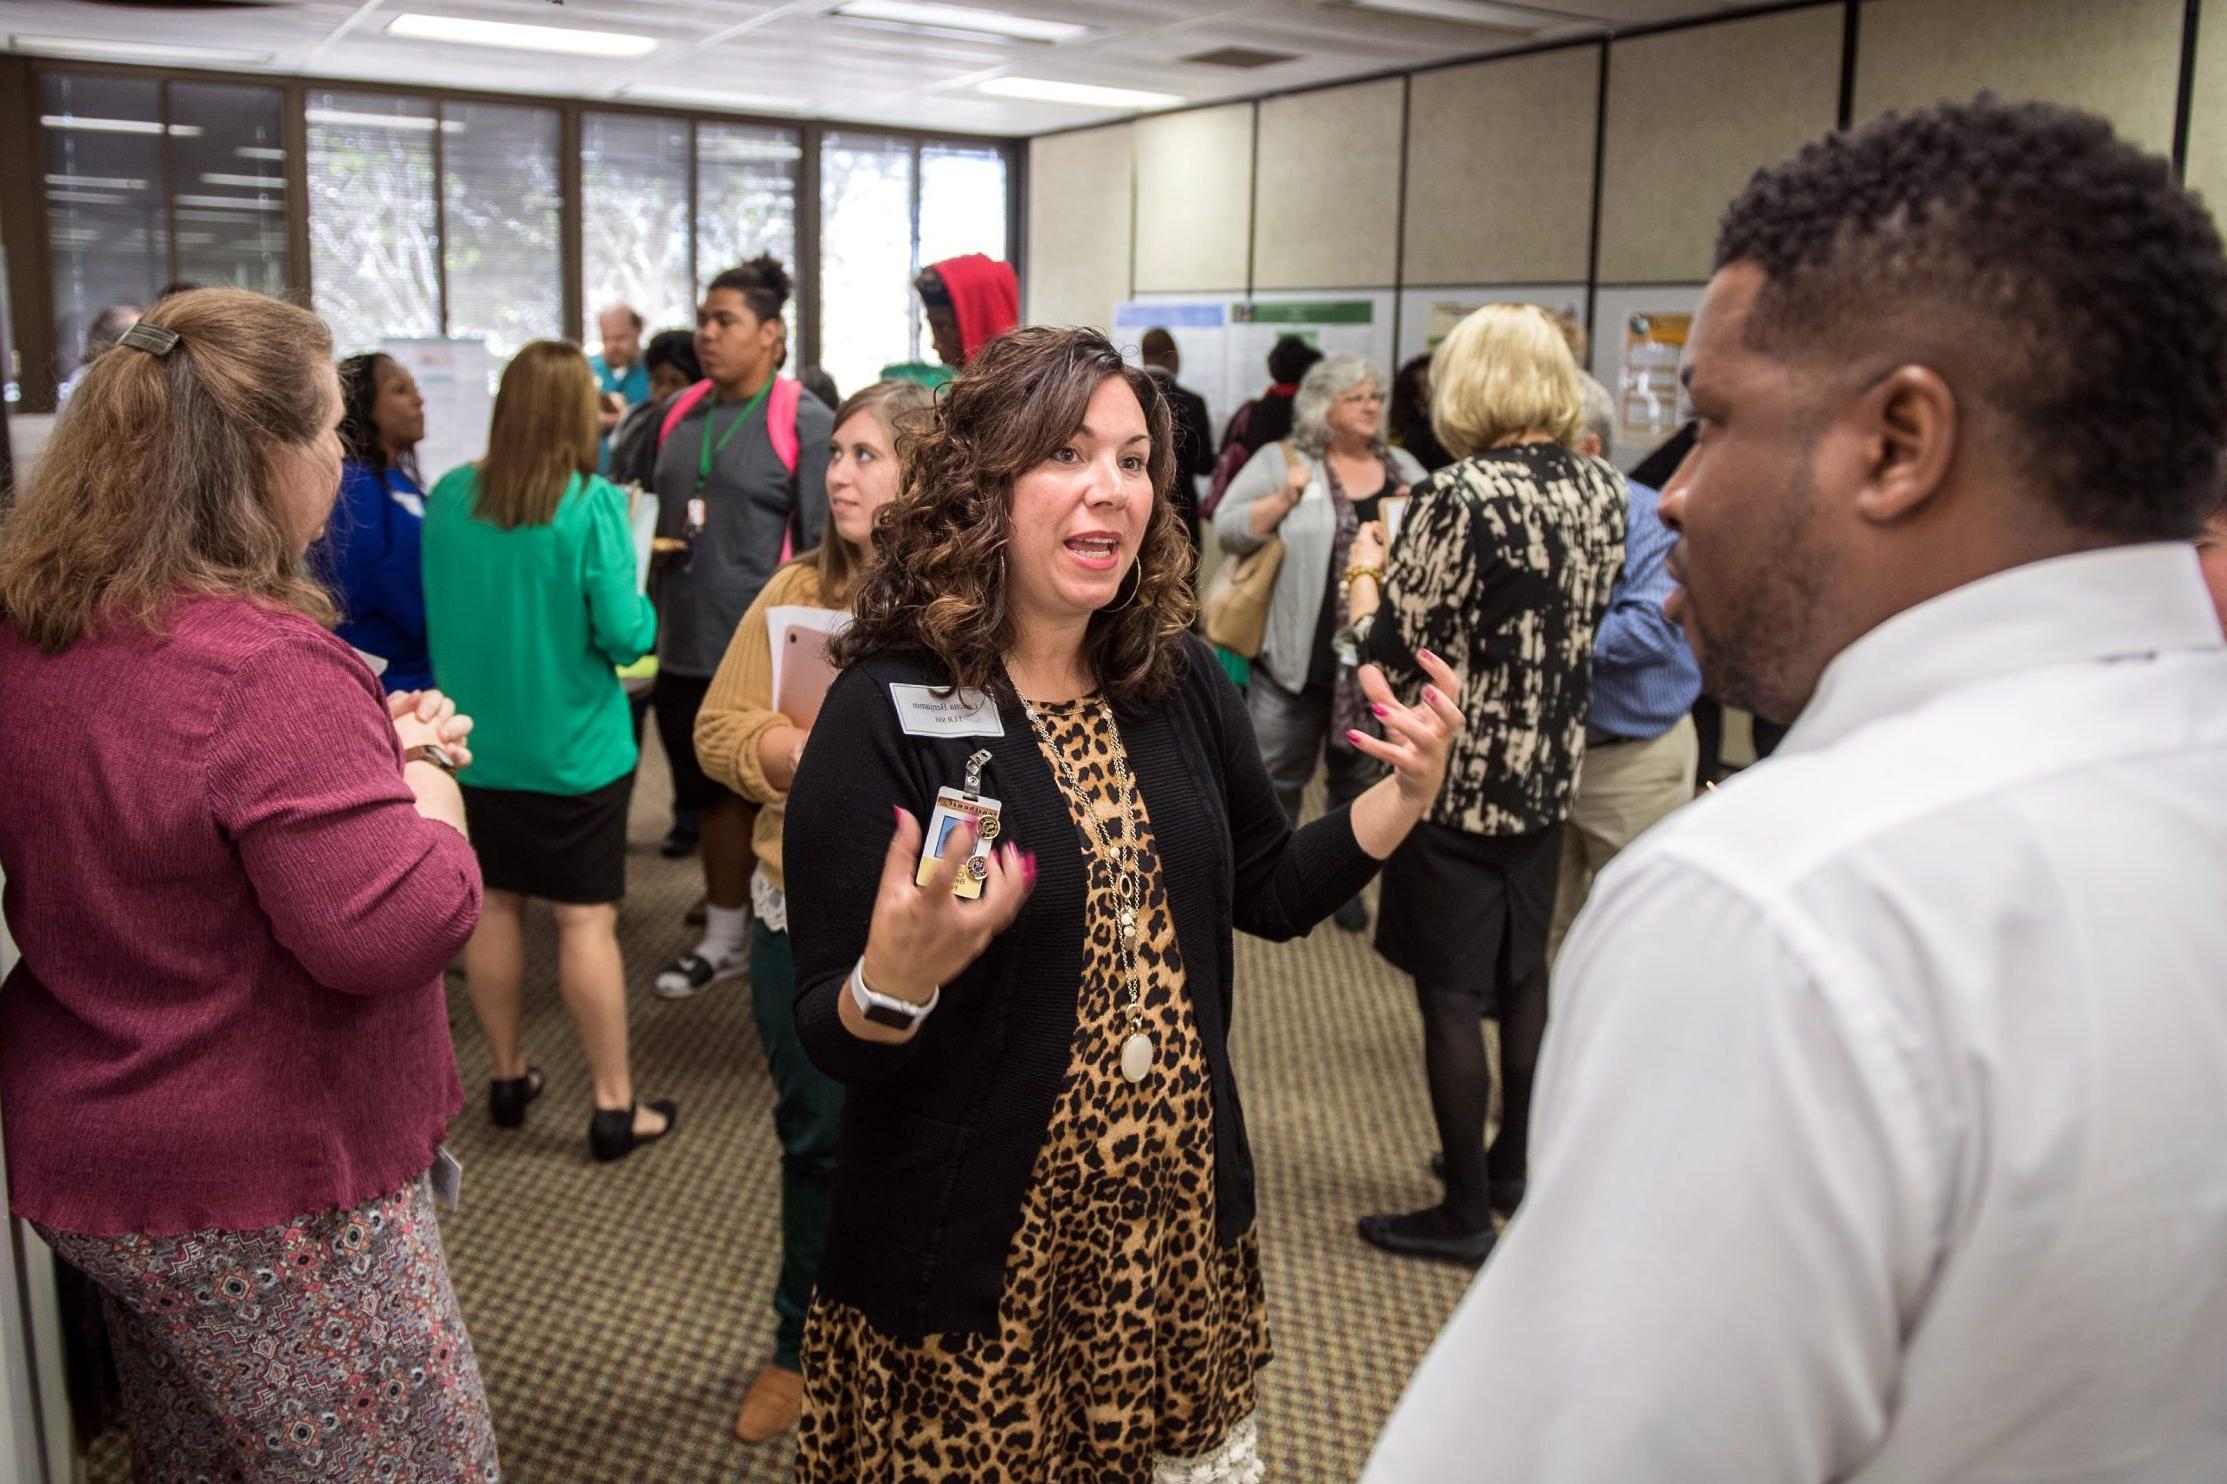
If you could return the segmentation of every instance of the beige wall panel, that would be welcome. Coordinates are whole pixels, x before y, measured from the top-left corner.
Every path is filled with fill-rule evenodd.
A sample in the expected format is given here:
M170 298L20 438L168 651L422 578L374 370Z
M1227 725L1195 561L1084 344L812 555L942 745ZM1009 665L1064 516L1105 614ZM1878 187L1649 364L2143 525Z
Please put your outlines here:
M2009 99L2038 99L2077 106L2107 116L2124 136L2161 154L2170 152L2175 117L2183 7L2181 0L1865 0L1860 19L1853 115L1859 122L1889 110L1909 110L1945 100L1964 101L1987 89Z
M1027 319L1033 323L1109 326L1112 305L1130 295L1132 211L1132 128L1124 125L1032 140L1028 151Z
M1397 282L1399 179L1402 145L1403 84L1398 78L1268 100L1261 105L1253 246L1253 279L1256 289L1388 287Z
M1254 109L1249 103L1139 120L1135 125L1136 197L1135 289L1139 292L1186 292L1245 288L1250 250Z
M1785 158L1800 145L1831 130L1837 120L1843 11L1837 6L1825 6L1616 42L1612 45L1603 162L1600 282L1688 282L1709 276L1717 225L1724 209L1757 168Z
M2217 219L2227 221L2227 0L2206 0L2200 17L2185 183L2204 197Z
M1589 266L1599 51L1588 47L1419 74L1412 79L1409 125L1405 281L1420 284L1555 283L1585 280Z

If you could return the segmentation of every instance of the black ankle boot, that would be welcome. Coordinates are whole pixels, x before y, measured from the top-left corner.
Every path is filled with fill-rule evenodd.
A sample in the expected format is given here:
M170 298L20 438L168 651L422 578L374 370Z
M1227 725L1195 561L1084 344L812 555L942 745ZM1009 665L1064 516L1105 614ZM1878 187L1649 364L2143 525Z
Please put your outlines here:
M671 1133L677 1125L677 1104L670 1100L658 1100L643 1104L638 1102L625 1109L608 1110L598 1109L592 1115L588 1138L592 1155L598 1162L612 1162L626 1157L640 1145L656 1141ZM666 1121L664 1128L655 1134L638 1134L634 1127L637 1108L643 1106L663 1115Z
M491 1079L489 1083L489 1110L492 1123L499 1128L516 1128L522 1126L528 1105L542 1094L544 1079L540 1068L530 1067L522 1077L507 1079Z

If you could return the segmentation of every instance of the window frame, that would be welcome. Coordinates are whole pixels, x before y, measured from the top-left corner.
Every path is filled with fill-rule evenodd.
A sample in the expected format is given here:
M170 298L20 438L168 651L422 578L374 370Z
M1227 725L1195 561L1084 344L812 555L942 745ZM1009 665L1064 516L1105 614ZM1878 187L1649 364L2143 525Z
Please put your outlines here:
M581 203L582 120L588 112L686 120L690 131L690 257L695 258L695 135L698 124L742 124L796 131L800 145L793 263L798 333L794 364L815 365L820 355L820 141L826 132L873 133L910 142L915 166L910 230L917 257L919 230L919 154L925 145L997 150L1006 163L1005 260L1023 272L1025 138L906 128L876 122L735 112L621 99L598 99L427 86L384 86L358 78L269 74L23 58L0 58L0 99L14 92L22 112L0 124L0 166L20 157L35 162L45 145L37 101L42 78L61 74L156 80L165 122L169 119L169 83L174 80L259 86L279 90L286 147L287 290L298 303L314 304L310 264L307 100L313 92L332 90L419 98L433 103L436 119L449 102L551 107L559 114L560 252L561 323L566 337L587 346L592 308L585 304ZM21 351L19 412L52 412L55 392L52 276L46 239L48 223L38 172L6 169L0 177L24 182L20 190L0 189L0 223L6 223L14 349ZM445 174L438 128L434 129L436 226L442 234L438 290L444 334L448 323ZM166 192L164 206L175 278L174 192ZM25 85L10 89L10 72Z

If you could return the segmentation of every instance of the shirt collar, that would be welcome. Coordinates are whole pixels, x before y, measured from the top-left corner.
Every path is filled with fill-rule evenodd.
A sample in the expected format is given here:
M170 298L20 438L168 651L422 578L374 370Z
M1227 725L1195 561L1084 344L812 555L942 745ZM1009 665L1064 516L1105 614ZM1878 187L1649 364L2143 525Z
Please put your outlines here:
M2023 565L1961 586L1896 615L1857 640L1829 662L1814 694L1778 750L1788 753L1828 748L1876 718L1913 709L1941 695L2026 671L2062 665L2227 646L2191 547L2178 542L2104 548Z

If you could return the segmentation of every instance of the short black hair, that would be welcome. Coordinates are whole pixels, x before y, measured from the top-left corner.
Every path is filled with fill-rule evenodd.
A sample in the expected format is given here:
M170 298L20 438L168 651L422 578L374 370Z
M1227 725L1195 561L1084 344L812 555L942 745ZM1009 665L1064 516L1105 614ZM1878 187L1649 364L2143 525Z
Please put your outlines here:
M681 370L692 384L703 379L692 332L677 329L659 332L648 341L642 357L646 373L666 364Z
M754 315L761 321L778 319L791 293L791 279L784 265L771 254L762 254L747 262L724 270L710 282L706 291L730 290L742 294Z
M1279 383L1295 383L1301 380L1312 366L1323 358L1323 352L1298 336L1288 335L1280 338L1274 343L1267 357L1267 367L1272 378Z
M1753 349L1825 357L1865 333L1892 333L1894 323L1953 323L1996 370L1976 394L1999 415L2029 478L2071 526L2121 540L2186 539L2217 502L2227 430L2227 265L2218 231L2203 204L2176 184L2169 162L2118 139L2104 119L2062 106L1980 99L1887 117L1808 145L1790 161L1758 173L1723 217L1715 264L1754 263L1765 275L1744 335Z

